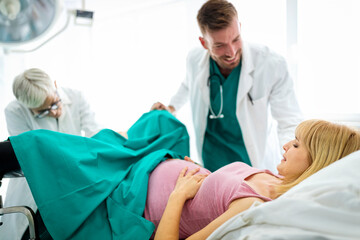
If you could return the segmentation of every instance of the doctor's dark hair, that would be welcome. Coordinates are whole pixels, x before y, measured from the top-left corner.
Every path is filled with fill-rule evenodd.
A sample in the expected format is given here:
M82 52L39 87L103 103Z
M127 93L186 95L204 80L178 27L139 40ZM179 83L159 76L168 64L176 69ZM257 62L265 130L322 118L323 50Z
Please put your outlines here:
M238 16L237 12L233 4L225 0L209 0L202 6L198 12L197 18L198 24L203 35L208 31L215 31L223 29L229 26L234 18Z
M35 68L31 68L16 76L13 82L13 92L16 99L24 105L29 108L37 108L41 106L45 101L47 97L52 95L56 89L54 84L51 80L47 73L39 69Z
M310 165L303 173L297 176L290 176L284 179L283 184L279 186L277 190L281 194L285 192L305 179L322 169L335 162L356 151L360 150L360 131L344 125L323 120L306 120L298 125L295 134L299 141L306 149L308 153L308 158Z

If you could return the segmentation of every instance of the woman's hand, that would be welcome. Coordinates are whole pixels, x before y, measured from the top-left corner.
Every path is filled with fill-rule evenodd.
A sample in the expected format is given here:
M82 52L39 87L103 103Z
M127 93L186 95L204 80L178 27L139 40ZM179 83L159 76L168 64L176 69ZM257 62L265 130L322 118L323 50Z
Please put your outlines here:
M183 168L179 175L174 189L172 193L170 194L167 205L164 212L157 229L155 236L155 240L172 240L179 239L179 228L182 210L184 205L187 200L194 197L198 191L204 179L206 178L207 174L200 174L194 175L201 169L199 168L192 170L187 173L188 167Z
M182 169L177 180L175 187L171 195L176 195L181 198L184 198L184 200L192 199L195 196L204 180L208 175L209 174L200 174L194 175L198 172L199 172L200 168L196 168L188 172L187 173L188 167L184 167L186 168Z

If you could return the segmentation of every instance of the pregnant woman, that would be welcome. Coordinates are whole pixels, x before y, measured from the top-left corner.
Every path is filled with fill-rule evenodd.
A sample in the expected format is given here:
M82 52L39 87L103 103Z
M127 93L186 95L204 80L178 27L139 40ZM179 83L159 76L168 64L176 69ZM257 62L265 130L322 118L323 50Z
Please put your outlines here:
M303 180L321 169L355 151L360 149L360 133L345 126L319 120L308 120L298 126L293 140L284 145L285 152L275 174L267 170L256 169L240 162L234 162L212 173L191 162L189 158L189 139L185 126L167 111L152 111L143 115L127 132L128 139L110 130L103 130L91 138L82 137L44 130L39 130L27 132L0 143L0 174L21 168L27 180L46 227L53 239L148 239L153 236L157 239L204 239L227 220L250 207L256 201L265 202L276 198Z

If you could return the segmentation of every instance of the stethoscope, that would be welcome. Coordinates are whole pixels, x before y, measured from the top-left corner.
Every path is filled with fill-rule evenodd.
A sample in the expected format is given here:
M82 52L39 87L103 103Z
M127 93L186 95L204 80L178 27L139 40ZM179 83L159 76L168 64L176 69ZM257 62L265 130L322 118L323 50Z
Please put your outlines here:
M222 113L223 109L223 89L222 85L221 78L218 74L214 73L215 74L210 75L208 79L209 92L211 92L211 82L214 81L214 77L216 77L218 80L220 87L219 86L220 96L220 108L218 114L215 114L215 113L212 107L211 100L211 96L209 96L210 100L209 109L211 114L209 116L210 119L220 119L224 118L224 114ZM250 94L250 92L248 92L247 95L252 106L254 103L252 96Z
M218 114L215 114L215 113L212 107L211 100L211 96L209 96L210 100L209 109L211 114L209 116L210 119L219 119L224 118L224 116L222 112L223 110L223 89L222 85L221 78L218 74L214 73L209 76L208 81L209 90L211 93L211 82L214 81L214 78L215 76L218 80L220 87L219 86L220 96L220 108Z

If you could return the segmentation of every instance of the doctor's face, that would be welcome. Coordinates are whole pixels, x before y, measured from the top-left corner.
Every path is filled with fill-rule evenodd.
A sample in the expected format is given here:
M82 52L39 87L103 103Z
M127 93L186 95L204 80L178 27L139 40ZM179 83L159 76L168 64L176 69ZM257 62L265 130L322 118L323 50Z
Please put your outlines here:
M199 38L201 43L204 48L208 50L210 54L213 59L218 65L222 74L228 76L231 72L240 62L241 57L242 53L242 41L240 33L240 24L237 18L234 18L231 24L227 28L216 31L207 31L202 39L202 37Z
M62 112L62 103L60 98L56 91L53 95L47 96L47 99L46 97L45 101L40 107L31 109L31 110L37 118L41 118L48 117L58 118L61 116Z
M308 151L305 147L303 143L302 145L301 139L295 138L295 139L287 143L283 146L285 153L283 154L283 158L280 163L277 167L278 173L283 176L289 178L296 178L300 176L310 165L310 159Z

